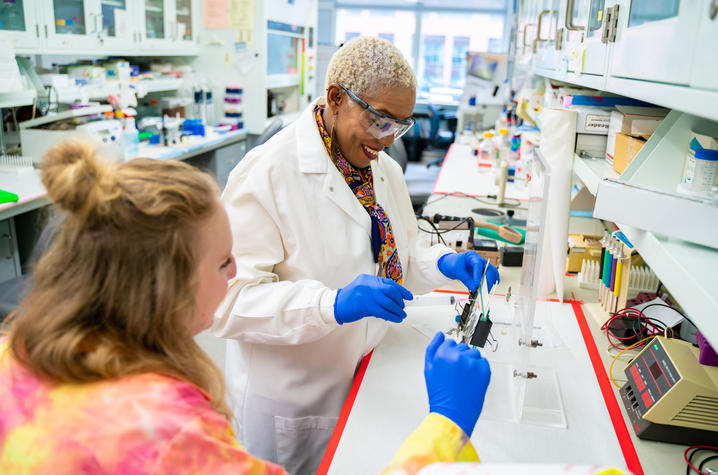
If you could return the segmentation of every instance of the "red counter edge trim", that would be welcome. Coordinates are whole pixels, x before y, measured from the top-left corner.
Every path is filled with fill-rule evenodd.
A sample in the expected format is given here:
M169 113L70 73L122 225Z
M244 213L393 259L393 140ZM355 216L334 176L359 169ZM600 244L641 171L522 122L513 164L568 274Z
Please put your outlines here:
M635 475L644 475L642 467L619 407L613 392L606 372L582 310L582 301L570 300L564 300L564 303L571 304L575 315L597 379L603 397L628 469ZM351 388L341 412L336 426L316 475L323 475L327 474L344 430L373 352L373 350L363 358ZM468 294L468 292L437 291L447 293ZM558 302L558 299L546 299L547 301Z
M323 475L327 473L331 465L335 453L340 441L358 392L365 374L373 352L373 350L362 359L360 364L349 393L342 409L337 423L321 463L316 473L318 475Z
M573 301L571 303L598 382L611 420L628 469L635 475L644 475L644 472L618 404L599 353L587 323L580 303Z

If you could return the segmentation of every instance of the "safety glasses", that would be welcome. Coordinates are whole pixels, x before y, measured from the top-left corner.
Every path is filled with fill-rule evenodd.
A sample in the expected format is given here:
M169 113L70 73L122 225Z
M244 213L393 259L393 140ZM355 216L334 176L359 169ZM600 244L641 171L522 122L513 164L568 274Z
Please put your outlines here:
M337 83L353 101L364 109L359 118L360 122L373 137L380 139L393 135L395 141L411 129L415 122L414 117L405 120L394 118L376 110L340 83Z

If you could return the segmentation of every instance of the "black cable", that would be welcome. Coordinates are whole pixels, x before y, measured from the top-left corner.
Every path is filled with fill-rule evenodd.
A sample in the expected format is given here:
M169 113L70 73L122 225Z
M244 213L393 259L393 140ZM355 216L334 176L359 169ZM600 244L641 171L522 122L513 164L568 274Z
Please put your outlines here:
M650 304L643 308L640 312L640 316L644 316L644 314L645 310L651 307L658 306L670 308L679 314L690 323L694 326L696 326L695 323L682 312L676 308L672 306L666 304L660 303L652 303L654 304Z
M442 244L446 245L445 241L441 235L442 234L437 227L433 221L428 218L424 216L417 216L417 219L427 221L431 225L434 230L433 232L425 230L426 229L421 228L421 226L418 227L421 231L429 233L436 234L439 240Z
M462 225L465 223L469 223L469 241L472 241L473 227L471 224L473 223L473 218L464 218L457 222L457 224L450 228L446 229L442 229L438 228L434 222L429 217L423 216L417 216L417 218L428 222L432 225L434 231L427 230L419 226L419 230L428 233L437 235L443 244L447 244L446 243L441 235L458 229Z
M713 456L709 456L702 460L699 466L698 465L698 470L699 472L703 471L703 468L705 464L712 460L718 459L718 455L711 455Z
M690 465L696 466L695 465L693 461L693 457L697 455L700 452L708 451L711 452L715 452L715 450L714 449L706 448L701 448L699 447L694 449L687 454L687 459L689 463L686 466L686 475L690 475L691 473L691 469Z

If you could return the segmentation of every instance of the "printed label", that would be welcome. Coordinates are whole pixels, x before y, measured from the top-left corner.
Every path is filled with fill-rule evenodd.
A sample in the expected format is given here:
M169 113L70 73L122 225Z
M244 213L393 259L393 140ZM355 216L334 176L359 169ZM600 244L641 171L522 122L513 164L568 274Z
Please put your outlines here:
M603 115L587 114L586 116L584 128L588 132L608 132L610 120L610 116Z

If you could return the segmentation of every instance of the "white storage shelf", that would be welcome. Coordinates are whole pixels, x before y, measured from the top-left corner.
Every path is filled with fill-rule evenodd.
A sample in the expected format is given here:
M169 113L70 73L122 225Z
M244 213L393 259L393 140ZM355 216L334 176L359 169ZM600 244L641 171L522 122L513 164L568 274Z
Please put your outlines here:
M718 264L718 250L671 238L659 234L637 229L631 226L618 223L619 227L639 252L643 258L678 302L692 321L696 324L713 346L718 346L718 281L715 274Z
M609 183L598 178L605 169L596 164L576 157L573 168L589 187L598 185L594 216L616 222L644 259L698 327L714 345L718 345L718 281L715 277L715 270L718 266L718 227L717 206L709 200L680 199L675 197L676 184L680 181L691 131L712 136L718 136L718 123L688 114L672 110L622 174Z
M27 105L31 105L35 99L37 93L33 90L23 90L14 92L0 93L0 108L17 107Z
M68 88L62 88L57 91L58 95L58 100L63 103L70 103L84 98L91 99L106 99L108 95L119 92L119 83L115 81L109 81L100 86L96 85L76 86ZM183 79L179 78L162 78L164 79L144 80L130 84L137 93L141 97L148 93L164 91L170 91L179 89L183 83Z
M534 73L540 76L585 87L596 89L645 101L660 106L700 116L714 120L718 120L718 92L689 87L608 76L610 77L605 78L592 75L560 72L536 69Z
M573 171L584 184L590 193L595 196L600 181L606 178L618 179L619 175L605 159L589 158L582 158L575 154L574 159Z

